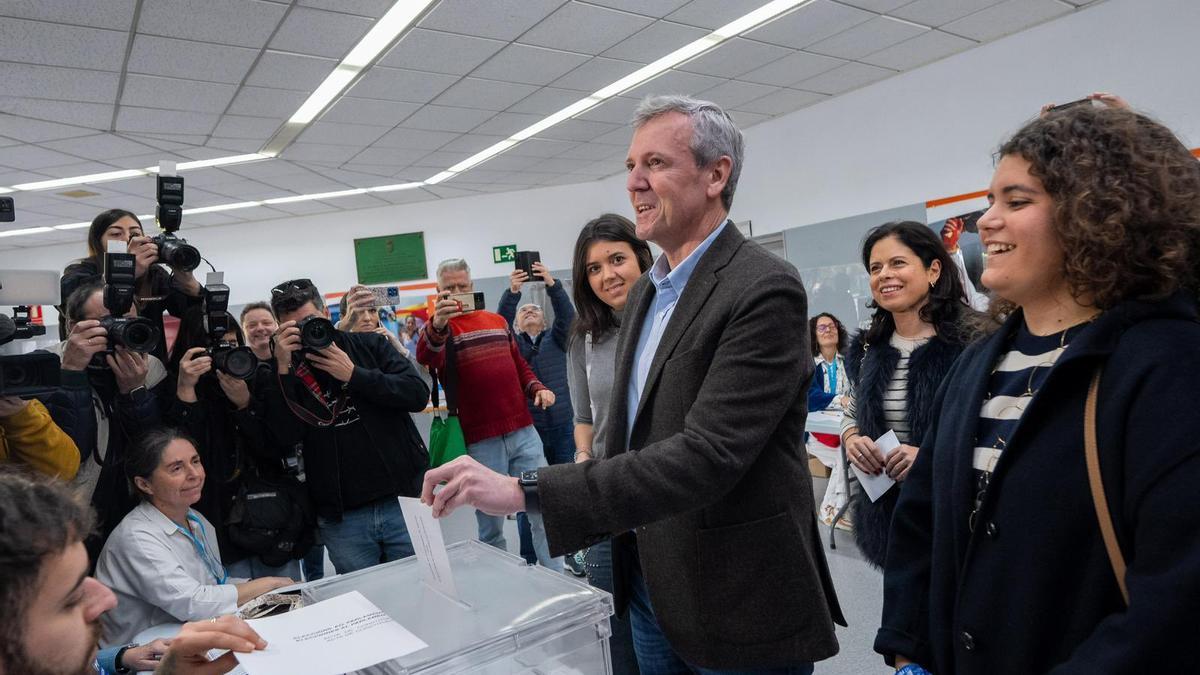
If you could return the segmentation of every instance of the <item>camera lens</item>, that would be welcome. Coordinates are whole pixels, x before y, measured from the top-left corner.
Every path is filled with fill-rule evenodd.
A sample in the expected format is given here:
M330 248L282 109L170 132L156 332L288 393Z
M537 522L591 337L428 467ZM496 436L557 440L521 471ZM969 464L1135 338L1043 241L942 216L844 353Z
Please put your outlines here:
M323 349L332 344L334 336L334 327L330 321L321 317L313 316L302 320L298 326L301 334L301 344L305 347L311 349Z
M171 267L189 271L196 269L200 265L201 257L197 248L181 241L166 241L159 252L163 262Z
M24 366L17 364L0 365L0 387L7 389L7 388L24 386L28 385L29 375Z
M122 346L129 350L145 353L151 352L156 345L159 338L159 331L149 320L143 317L108 317L108 321L106 326L111 344ZM105 325L102 319L101 325Z
M246 380L253 376L258 363L258 359L249 348L244 346L230 349L219 354L220 359L213 357L218 369L235 378Z

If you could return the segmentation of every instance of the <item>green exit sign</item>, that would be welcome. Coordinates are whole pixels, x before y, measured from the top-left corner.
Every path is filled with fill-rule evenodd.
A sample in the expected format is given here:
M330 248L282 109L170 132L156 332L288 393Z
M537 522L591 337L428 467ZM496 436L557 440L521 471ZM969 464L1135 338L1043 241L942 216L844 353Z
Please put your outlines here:
M515 262L515 258L518 246L514 245L504 245L492 247L494 263Z

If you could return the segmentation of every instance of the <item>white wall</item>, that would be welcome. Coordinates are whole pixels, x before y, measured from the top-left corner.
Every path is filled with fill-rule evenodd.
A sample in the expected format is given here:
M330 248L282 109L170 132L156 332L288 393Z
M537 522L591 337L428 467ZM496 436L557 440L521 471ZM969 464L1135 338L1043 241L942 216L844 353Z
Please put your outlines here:
M1187 0L1109 0L1088 9L747 130L747 158L732 216L737 220L752 219L756 235L981 189L990 179L992 153L1001 140L1048 101L1067 102L1096 89L1116 92L1169 125L1192 147L1200 144L1200 92L1194 85L1193 35L1200 26L1200 3ZM263 297L271 285L285 278L308 275L326 292L343 289L355 281L352 238L424 230L431 269L442 258L465 255L479 277L506 275L509 266L491 264L491 246L510 243L539 250L550 268L570 267L571 248L580 225L603 211L629 212L622 175L585 184L285 219L244 225L205 227L185 232L217 266L225 269L235 304ZM82 244L0 252L0 268L55 268L80 255Z

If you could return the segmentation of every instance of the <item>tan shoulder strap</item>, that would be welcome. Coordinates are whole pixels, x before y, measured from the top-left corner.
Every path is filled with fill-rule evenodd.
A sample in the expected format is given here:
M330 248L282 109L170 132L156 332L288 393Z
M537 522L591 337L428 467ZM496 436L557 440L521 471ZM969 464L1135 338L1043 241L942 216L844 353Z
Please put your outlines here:
M1117 540L1114 526L1103 486L1097 443L1096 413L1099 384L1104 366L1099 366L1094 373L1089 388L1085 406L1084 440L1087 471L1094 508L1105 546L1117 583L1126 606L1129 604L1129 595L1126 583L1126 563Z

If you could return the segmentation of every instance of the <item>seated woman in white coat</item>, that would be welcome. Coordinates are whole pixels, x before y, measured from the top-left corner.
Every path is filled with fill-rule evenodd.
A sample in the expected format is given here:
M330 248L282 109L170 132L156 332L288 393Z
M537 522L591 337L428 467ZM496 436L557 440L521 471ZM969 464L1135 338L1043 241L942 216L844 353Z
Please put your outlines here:
M119 605L102 617L105 646L130 643L137 634L152 626L206 619L234 612L238 606L266 592L293 583L290 578L266 577L253 580L230 578L222 565L214 526L190 506L199 500L206 475L193 442L176 429L162 429L148 432L126 460L126 473L132 490L141 498L140 504L127 515L109 537L96 565L96 578L115 592Z

